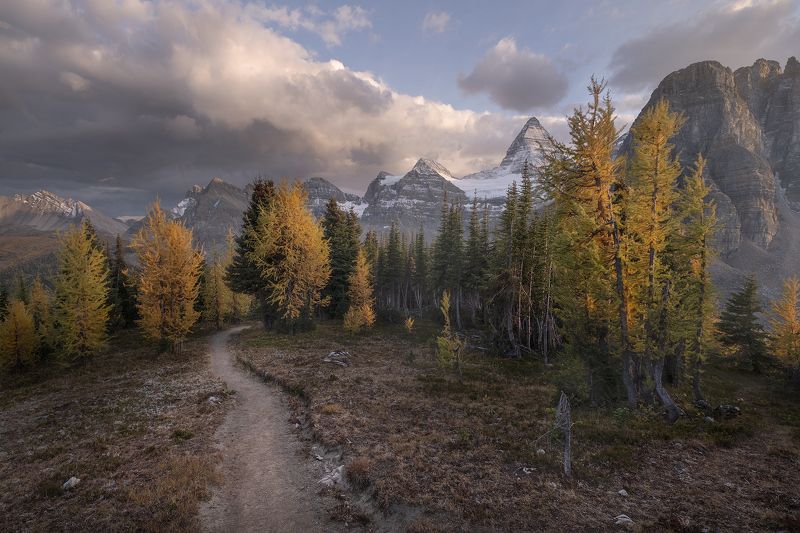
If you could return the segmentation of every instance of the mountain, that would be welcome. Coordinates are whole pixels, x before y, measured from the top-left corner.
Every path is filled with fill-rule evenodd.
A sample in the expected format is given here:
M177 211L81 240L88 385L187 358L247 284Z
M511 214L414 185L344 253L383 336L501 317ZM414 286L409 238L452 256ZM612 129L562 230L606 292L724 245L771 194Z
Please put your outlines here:
M643 112L664 97L673 110L683 114L687 120L673 142L683 165L690 165L699 153L708 159L707 176L713 188L720 223L718 246L722 259L717 276L723 286L735 284L742 273L756 271L763 283L772 288L778 287L782 278L796 272L800 255L800 144L800 64L791 57L783 70L778 62L760 59L751 66L732 70L715 61L699 62L667 75L654 91ZM622 152L632 152L631 140L626 139Z
M62 231L73 225L80 223L84 219L91 221L97 231L112 236L126 231L128 227L124 223L107 216L80 201L76 201L70 198L66 199L48 191L42 190L28 195L16 195L12 198L8 197L0 197L0 227L5 232L23 230L31 230L47 232L56 231Z
M41 273L45 276L53 270L55 263L55 254L59 246L58 232L62 232L86 219L92 223L101 239L110 241L117 234L124 234L128 226L122 222L109 217L84 203L69 198L65 199L51 192L42 190L28 195L16 195L12 197L0 197L0 279L7 279L14 275L18 269L28 274Z
M324 214L326 205L331 198L335 198L342 209L348 210L353 209L360 217L368 205L357 195L344 192L326 179L319 177L311 177L302 184L308 196L308 200L307 204L315 217L319 218Z
M508 187L515 181L519 185L524 164L528 162L532 174L535 178L535 170L543 161L543 151L551 147L551 143L549 134L534 116L527 121L510 146L499 166L459 178L448 178L451 182L462 190L470 197L474 194L481 200L485 200L489 207L491 215L499 213L502 209Z
M443 203L446 194L448 201L466 202L466 196L463 190L454 185L455 178L444 166L435 161L427 159L419 159L412 169L403 176L395 176L382 172L371 182L364 197L367 206L361 218L362 226L369 229L383 230L389 227L393 221L397 221L401 230L407 232L417 232L422 226L427 235L438 231Z

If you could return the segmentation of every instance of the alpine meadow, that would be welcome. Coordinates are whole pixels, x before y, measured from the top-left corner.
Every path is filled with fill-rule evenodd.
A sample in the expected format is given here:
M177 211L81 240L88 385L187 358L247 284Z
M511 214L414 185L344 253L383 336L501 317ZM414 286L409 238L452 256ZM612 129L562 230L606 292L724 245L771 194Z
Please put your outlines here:
M31 0L0 2L0 306L0 530L364 532L559 531L800 531L800 61L800 2L712 0L688 3L502 1L491 5L454 2L266 3L259 0Z

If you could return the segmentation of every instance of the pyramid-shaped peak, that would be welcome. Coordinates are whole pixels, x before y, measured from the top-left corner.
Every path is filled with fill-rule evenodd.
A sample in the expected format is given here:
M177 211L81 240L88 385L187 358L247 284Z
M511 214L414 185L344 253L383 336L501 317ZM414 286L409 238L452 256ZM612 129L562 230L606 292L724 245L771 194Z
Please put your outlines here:
M450 171L443 165L432 159L420 158L411 170L423 175L438 174L447 179L452 179L453 177Z
M516 173L521 173L523 165L526 160L533 165L538 164L542 158L542 149L547 147L551 144L550 137L548 133L541 124L536 117L531 117L526 122L510 146L500 166L506 168L510 171Z

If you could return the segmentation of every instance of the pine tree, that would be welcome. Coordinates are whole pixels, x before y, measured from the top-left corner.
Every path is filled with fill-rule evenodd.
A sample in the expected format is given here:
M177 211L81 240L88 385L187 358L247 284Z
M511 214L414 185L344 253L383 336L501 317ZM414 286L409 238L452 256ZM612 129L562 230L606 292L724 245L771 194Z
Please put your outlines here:
M47 354L53 349L55 338L55 334L53 326L52 309L52 297L42 283L38 276L34 281L30 294L30 304L28 308L31 314L37 339L37 345L40 354Z
M792 276L784 280L782 296L772 304L772 308L770 345L773 353L787 364L795 368L800 368L800 308L800 279L796 276Z
M59 254L58 271L55 281L54 317L57 330L57 343L65 357L74 358L90 356L105 345L107 324L109 315L108 296L108 274L105 255L91 236L93 232L87 231L85 223L83 227L69 230L62 236L62 247Z
M24 302L14 298L9 306L7 315L0 324L0 365L7 367L18 368L33 362L35 358L37 345L33 319Z
M348 297L349 307L344 316L344 327L348 332L356 333L373 325L375 320L375 313L373 307L373 290L370 278L369 267L364 250L358 250L355 267L349 278Z
M763 362L766 352L765 339L766 335L757 315L763 311L757 294L758 287L755 276L750 274L745 280L741 290L735 293L729 298L721 315L718 327L720 334L720 339L725 345L735 349L742 355L750 359L754 372L759 373L763 370Z
M270 210L262 210L252 236L253 251L248 256L260 270L262 278L266 285L269 302L277 308L281 317L294 331L300 320L309 320L317 306L326 304L321 293L330 276L329 250L321 228L306 207L306 195L300 185L290 186L283 184L276 190Z
M262 269L251 259L257 237L255 233L260 213L271 211L275 192L275 187L272 181L257 179L252 186L252 192L249 205L243 216L243 223L241 232L235 241L235 253L232 261L227 270L227 282L232 291L253 296L258 300L265 329L274 326L278 316L278 311L270 301L270 281L264 278Z
M183 342L200 315L195 307L199 289L198 282L202 267L202 254L192 246L192 232L179 222L168 220L157 200L150 209L144 226L133 239L131 246L136 251L141 267L139 278L139 295L138 310L141 317L138 322L147 336L170 348L174 352L180 351Z
M412 279L412 284L417 310L421 311L424 307L429 294L429 251L425 242L424 229L421 227L415 238L413 249L414 272Z
M0 320L5 318L9 301L8 291L5 285L0 281Z
M473 198L468 227L468 235L465 247L465 258L463 283L466 294L467 306L470 311L472 324L476 324L478 312L481 306L481 296L486 287L489 271L489 250L488 235L479 216L477 194Z

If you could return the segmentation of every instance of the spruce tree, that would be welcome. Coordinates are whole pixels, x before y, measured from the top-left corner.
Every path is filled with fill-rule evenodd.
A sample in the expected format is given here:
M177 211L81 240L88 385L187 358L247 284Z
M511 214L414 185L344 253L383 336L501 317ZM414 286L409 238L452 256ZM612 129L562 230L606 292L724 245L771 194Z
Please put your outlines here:
M58 260L58 272L55 279L55 292L54 317L57 329L57 344L63 356L73 359L92 355L105 345L107 324L109 315L108 296L108 275L106 258L84 223L83 227L70 229L62 236L62 245Z
M487 283L489 263L489 248L488 237L478 211L477 195L474 195L469 219L467 240L465 245L464 272L463 286L466 293L467 306L470 312L472 324L477 323L477 314L481 304L481 297Z
M275 193L275 187L272 181L257 179L252 185L252 191L249 205L243 216L242 230L235 240L235 252L232 263L228 266L226 278L230 288L236 293L252 295L259 301L263 323L266 329L274 326L278 318L278 311L270 301L269 290L270 281L264 278L262 269L251 259L256 239L255 231L260 214L271 210Z
M425 305L426 300L429 298L429 251L425 242L424 229L421 227L415 238L413 249L414 265L414 271L412 279L412 284L416 302L417 310L421 311Z
M749 359L754 372L759 373L763 370L763 361L766 354L765 339L766 335L757 315L763 311L757 293L758 289L755 275L747 276L741 289L729 298L721 315L718 327L720 334L720 339L726 346L736 349L739 354Z
M28 286L22 271L19 271L17 275L16 285L16 289L13 298L21 301L26 305L30 304Z
M28 307L32 316L37 339L37 344L40 355L44 355L50 353L54 346L55 338L55 334L53 326L52 309L52 296L44 286L37 275L30 292L30 304Z
M354 268L357 254L360 247L360 227L356 216L353 212L348 213L340 208L335 198L331 198L326 206L326 210L321 221L325 239L329 242L331 275L323 295L330 300L327 310L330 317L341 318L349 307L348 294L348 279Z
M168 220L157 200L150 209L144 225L134 238L131 245L138 255L140 265L138 310L141 317L138 322L148 337L158 341L175 353L181 350L183 342L199 317L199 313L195 308L199 290L199 279L203 263L202 254L192 245L192 232L178 221Z
M110 262L110 272L109 279L110 285L109 298L111 306L110 321L112 328L125 328L133 326L137 318L136 304L134 287L129 273L129 269L124 257L124 247L119 233L116 237L114 252Z
M6 314L9 301L8 291L5 285L0 281L0 321L4 318Z

